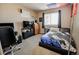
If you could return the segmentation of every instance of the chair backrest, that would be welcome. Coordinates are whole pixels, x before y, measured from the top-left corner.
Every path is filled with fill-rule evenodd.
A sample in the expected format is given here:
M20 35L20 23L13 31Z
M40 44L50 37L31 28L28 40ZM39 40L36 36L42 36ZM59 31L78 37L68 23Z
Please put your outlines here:
M14 45L16 43L16 39L13 28L9 27L0 27L0 39L2 47L3 48L9 47L10 45Z
M0 27L9 26L14 28L14 23L0 23Z

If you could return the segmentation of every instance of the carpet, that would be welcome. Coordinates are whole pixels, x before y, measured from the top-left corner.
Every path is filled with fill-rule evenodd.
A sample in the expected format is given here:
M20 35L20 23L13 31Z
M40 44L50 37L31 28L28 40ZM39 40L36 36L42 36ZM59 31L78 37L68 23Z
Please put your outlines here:
M26 39L22 41L22 43L17 46L21 47L21 49L13 53L16 55L59 55L59 54L53 51L51 51L45 48L39 46L39 42L42 35L43 34L40 34L33 36Z

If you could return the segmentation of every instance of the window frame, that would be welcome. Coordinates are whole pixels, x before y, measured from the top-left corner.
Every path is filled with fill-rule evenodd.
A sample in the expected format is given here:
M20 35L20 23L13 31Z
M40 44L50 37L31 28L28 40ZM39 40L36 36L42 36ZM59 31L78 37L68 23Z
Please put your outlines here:
M59 18L60 18L59 13L57 10L56 12L46 13L44 13L44 27L47 26L58 27L59 27L59 23L60 19ZM50 15L53 13L58 13L58 23L57 25L52 25L51 18L51 16L50 17L50 25L45 25L45 14L49 14Z

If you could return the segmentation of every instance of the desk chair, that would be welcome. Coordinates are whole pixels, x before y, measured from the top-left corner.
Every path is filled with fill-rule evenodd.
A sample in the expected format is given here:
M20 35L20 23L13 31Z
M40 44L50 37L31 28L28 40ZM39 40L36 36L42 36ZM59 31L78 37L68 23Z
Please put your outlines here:
M15 35L14 31L12 27L0 27L0 46L1 54L7 55L8 54L13 54L13 51L15 47L17 47L18 42ZM18 49L20 49L19 47Z

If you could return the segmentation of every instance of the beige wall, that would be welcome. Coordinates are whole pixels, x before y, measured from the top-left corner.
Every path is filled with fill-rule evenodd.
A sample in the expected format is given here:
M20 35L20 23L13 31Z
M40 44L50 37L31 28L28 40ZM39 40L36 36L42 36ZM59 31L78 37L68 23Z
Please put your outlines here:
M59 10L61 10L61 26L65 28L70 28L70 19L71 11L71 7L69 6L64 6L66 7L57 8L59 9L54 9L43 11L40 11L38 14L38 20L40 16L41 17L42 17L42 13L44 12L45 13L55 12Z
M28 18L21 18L19 11L20 8L30 13L30 15L36 17L34 18L40 19L38 18L43 16L42 15L43 11L44 13L53 12L60 10L61 10L61 18L62 22L61 20L62 26L63 27L68 27L69 29L70 25L70 14L71 10L70 12L70 6L65 7L61 8L48 10L37 12L33 10L27 8L18 4L0 4L0 20L1 24L3 21L3 23L8 22L14 22L15 26L15 29L16 31L19 30L19 32L22 27L22 21L25 20L32 20ZM17 25L17 26L16 27L16 25Z
M79 55L79 3L78 5L78 9L77 14L74 18L73 31L73 36L77 45L78 53Z
M25 18L26 17L21 17L19 10L20 9L22 9L30 13L30 16L34 16L36 18L37 17L36 12L30 9L26 8L25 7L18 4L0 4L0 23L10 22L14 22L15 26L15 31L20 31L22 27L22 21L25 20L33 20L27 17ZM17 25L17 26L16 27L16 25Z

